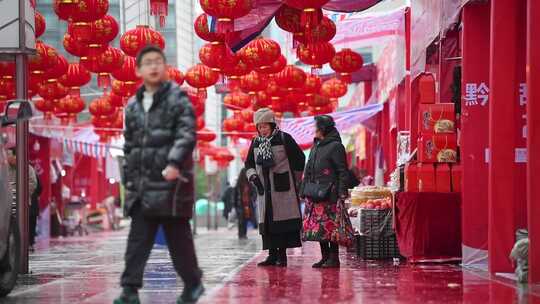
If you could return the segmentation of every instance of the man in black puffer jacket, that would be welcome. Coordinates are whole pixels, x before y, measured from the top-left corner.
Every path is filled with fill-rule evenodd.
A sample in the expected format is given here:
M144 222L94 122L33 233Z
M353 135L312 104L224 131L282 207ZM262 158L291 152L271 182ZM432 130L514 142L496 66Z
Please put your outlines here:
M123 293L114 303L139 303L138 289L142 287L144 268L150 254L158 228L162 225L175 269L184 282L184 290L177 303L195 303L204 291L201 281L202 273L198 266L189 220L192 216L194 201L194 178L192 153L196 144L195 115L187 94L176 85L166 80L166 59L161 49L153 46L149 46L141 50L137 58L137 73L143 78L144 84L127 106L125 110L124 152L126 160L124 168L124 180L126 191L126 212L132 219L125 259L126 267L121 279Z

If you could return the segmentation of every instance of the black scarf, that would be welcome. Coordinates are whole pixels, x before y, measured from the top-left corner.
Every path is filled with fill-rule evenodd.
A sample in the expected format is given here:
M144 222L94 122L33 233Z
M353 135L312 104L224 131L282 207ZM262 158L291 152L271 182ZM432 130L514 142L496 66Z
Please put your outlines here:
M258 152L256 156L256 164L261 166L264 168L272 168L275 164L274 159L271 142L275 135L279 133L279 129L280 128L276 127L270 137L258 136L255 141L258 143Z

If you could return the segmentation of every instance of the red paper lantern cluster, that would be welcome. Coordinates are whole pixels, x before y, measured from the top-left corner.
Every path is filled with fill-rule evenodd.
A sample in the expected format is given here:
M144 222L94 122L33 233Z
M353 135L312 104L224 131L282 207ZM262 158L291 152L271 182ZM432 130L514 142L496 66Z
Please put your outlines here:
M167 69L167 78L172 81L173 81L179 85L180 86L184 83L185 77L181 71L171 66L168 66Z
M243 62L244 62L249 66L253 68L263 68L271 66L275 61L279 60L281 53L281 49L279 45L276 41L270 39L260 38L254 40L249 43L239 51L239 55Z
M204 100L207 96L206 92L206 88L216 84L219 79L219 74L213 71L208 67L202 64L198 64L187 70L185 79L188 84L194 88L198 89L198 97Z
M328 42L316 42L312 43L304 44L300 44L297 50L297 55L300 60L307 65L311 65L313 69L313 74L317 70L322 68L323 65L330 62L334 57L336 53L334 46Z
M337 99L343 96L347 93L347 84L342 81L336 78L331 78L333 79L328 80L323 83L320 91L321 95L325 97L330 98L331 101L337 101Z
M166 48L165 47L165 40L162 34L152 29L149 26L139 25L134 29L130 30L123 34L120 40L120 46L124 53L129 56L136 57L139 51L148 45L153 45L157 46L162 49Z
M346 48L336 53L335 57L331 61L330 65L333 70L337 72L340 79L347 83L352 83L351 74L361 68L363 64L363 59L361 55L351 50L351 49Z
M234 20L244 16L248 14L251 10L253 5L252 0L200 0L200 4L205 13L217 18L217 31L220 33L226 33L234 31Z

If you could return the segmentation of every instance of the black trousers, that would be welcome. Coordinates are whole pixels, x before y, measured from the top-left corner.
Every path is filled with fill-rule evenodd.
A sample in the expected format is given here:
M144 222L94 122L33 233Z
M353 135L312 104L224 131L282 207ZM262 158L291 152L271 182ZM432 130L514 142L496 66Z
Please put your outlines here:
M143 278L144 270L154 244L156 234L160 225L162 224L170 255L176 271L183 281L185 286L191 287L199 284L202 276L202 271L199 269L190 224L188 218L162 219L148 219L143 216L139 204L136 204L133 208L131 216L132 218L125 258L125 269L121 278L121 286L126 287L141 288L143 284Z
M238 236L241 237L246 237L247 235L247 228L248 220L244 219L243 217L239 217L238 220Z

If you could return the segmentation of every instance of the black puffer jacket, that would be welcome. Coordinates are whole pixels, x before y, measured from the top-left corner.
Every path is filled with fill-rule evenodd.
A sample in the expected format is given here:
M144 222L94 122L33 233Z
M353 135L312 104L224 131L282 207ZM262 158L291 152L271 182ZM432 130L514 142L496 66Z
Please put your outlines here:
M128 214L134 203L138 201L147 204L155 204L159 206L166 206L158 216L169 217L191 217L194 200L194 193L193 162L192 153L196 144L195 115L187 94L176 85L166 81L155 94L153 104L146 114L142 104L144 86L139 90L134 98L130 101L125 110L124 153L126 160L124 168L125 185L127 190L126 207ZM172 165L180 169L182 175L186 178L188 182L169 182L163 179L162 172L168 165Z
M343 145L338 131L334 129L322 140L316 139L308 160L304 174L303 185L308 182L313 182L326 185L331 184L333 185L330 197L330 203L336 203L339 197L348 195L348 184L349 180L346 151Z

